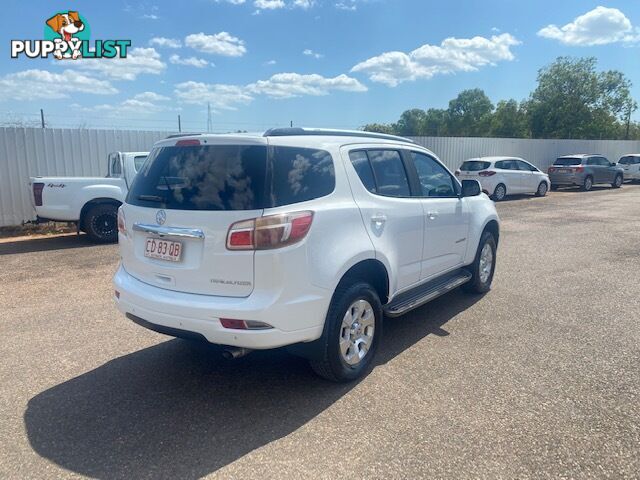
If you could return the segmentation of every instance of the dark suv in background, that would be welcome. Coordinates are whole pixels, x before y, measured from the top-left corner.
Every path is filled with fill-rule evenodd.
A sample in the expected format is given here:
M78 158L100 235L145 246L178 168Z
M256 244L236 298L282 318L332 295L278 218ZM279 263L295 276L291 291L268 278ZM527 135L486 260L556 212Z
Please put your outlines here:
M606 157L596 154L579 154L575 155L570 155L557 158L553 165L548 170L552 191L561 186L578 186L588 192L595 184L611 184L612 187L618 188L623 184L624 169L615 163L611 163Z

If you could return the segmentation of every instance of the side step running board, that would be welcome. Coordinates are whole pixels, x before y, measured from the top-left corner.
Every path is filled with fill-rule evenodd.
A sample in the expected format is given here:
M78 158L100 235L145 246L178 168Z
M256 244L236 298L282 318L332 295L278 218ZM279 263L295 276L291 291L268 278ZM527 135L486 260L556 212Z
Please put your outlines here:
M384 311L387 316L392 317L400 316L413 309L417 308L442 295L468 282L472 277L471 273L464 269L461 269L434 280L426 283L399 295L390 303L384 306Z

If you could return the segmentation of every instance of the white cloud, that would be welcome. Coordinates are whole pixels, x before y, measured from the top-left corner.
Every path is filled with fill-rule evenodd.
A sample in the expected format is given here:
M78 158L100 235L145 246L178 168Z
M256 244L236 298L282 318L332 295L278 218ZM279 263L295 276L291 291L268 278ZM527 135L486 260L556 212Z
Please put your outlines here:
M521 43L510 34L505 33L500 35L495 35L490 38L476 37L469 39L447 38L439 46L426 44L409 53L397 51L387 52L357 64L350 71L367 74L370 80L394 87L403 82L431 78L435 75L474 71L484 66L493 65L501 61L511 61L515 58L510 48Z
M175 92L177 98L182 101L189 104L203 104L210 103L215 110L236 110L238 105L247 105L254 99L243 86L220 84L206 84L201 82L187 81L176 85Z
M303 51L303 55L307 56L311 56L317 59L323 58L324 56L325 55L312 51L314 50L308 49L306 49Z
M357 9L356 4L356 0L344 0L346 1L341 1L335 4L335 6L337 9L349 11L354 11Z
M85 93L103 95L114 94L119 91L108 81L97 79L72 70L66 70L60 73L53 73L45 70L32 69L0 76L0 100L13 100L56 99L73 97L76 93Z
M355 79L343 74L332 78L327 78L317 74L304 75L296 73L281 73L273 75L269 80L261 80L247 86L247 89L254 94L262 94L274 98L288 98L306 95L317 96L326 95L334 90L356 92L362 92L368 90L365 86Z
M240 5L245 3L247 1L245 0L215 0L216 3L229 3L235 5Z
M314 0L294 0L293 5L294 7L298 7L303 9L307 9L312 7L316 4Z
M275 65L277 63L275 59L274 61L273 59L265 62L264 61L264 65L269 66Z
M149 45L154 45L159 47L163 47L175 49L181 48L182 44L180 40L171 38L161 37L154 37L149 41Z
M135 80L139 74L161 74L166 68L166 64L162 61L159 53L153 47L145 48L137 47L127 51L127 58L99 59L79 59L72 62L63 62L67 65L84 70L91 71L114 80ZM56 62L56 65L64 63L62 62Z
M271 10L284 8L286 6L283 0L254 0L254 6L258 9L262 9Z
M211 35L200 32L200 33L188 35L185 39L185 45L203 53L214 54L225 56L236 57L242 56L247 52L243 41L238 38L233 36L226 32L222 32Z
M166 96L149 91L144 92L139 94L136 94L133 98L137 100L154 102L161 101L167 101L171 99Z
M143 19L158 20L159 18L159 16L155 14L143 14L142 17Z
M561 27L551 24L541 29L537 34L542 37L557 40L566 45L575 46L585 46L602 45L620 42L631 42L640 40L640 34L639 29L633 27L630 20L619 9L599 6L598 7L576 18L571 22Z
M213 64L204 59L199 58L195 57L181 57L176 54L171 55L169 59L170 63L175 64L188 66L192 66L198 68L204 68L208 66L214 66Z

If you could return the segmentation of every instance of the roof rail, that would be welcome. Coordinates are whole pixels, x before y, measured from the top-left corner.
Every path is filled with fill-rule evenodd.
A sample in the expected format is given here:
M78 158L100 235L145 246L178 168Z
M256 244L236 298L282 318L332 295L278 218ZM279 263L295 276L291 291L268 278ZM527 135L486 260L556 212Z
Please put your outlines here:
M282 128L273 128L268 130L264 133L263 137L276 136L339 136L352 137L375 138L400 141L404 142L415 143L413 140L400 136L356 130L344 130L322 129L309 128L291 127L293 128L286 127Z
M166 139L169 139L182 137L189 136L202 135L202 133L180 133L178 134L172 134L166 137Z

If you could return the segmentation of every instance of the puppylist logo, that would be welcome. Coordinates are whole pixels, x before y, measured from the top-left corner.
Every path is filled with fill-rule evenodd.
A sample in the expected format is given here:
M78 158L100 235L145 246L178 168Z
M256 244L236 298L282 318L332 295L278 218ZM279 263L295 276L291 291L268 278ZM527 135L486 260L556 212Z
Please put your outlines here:
M45 21L44 34L44 40L11 40L11 58L17 58L21 55L31 58L47 58L52 55L59 60L75 60L79 58L126 58L128 49L131 44L131 40L96 40L92 43L90 39L91 30L85 18L76 11L61 11L52 16Z

